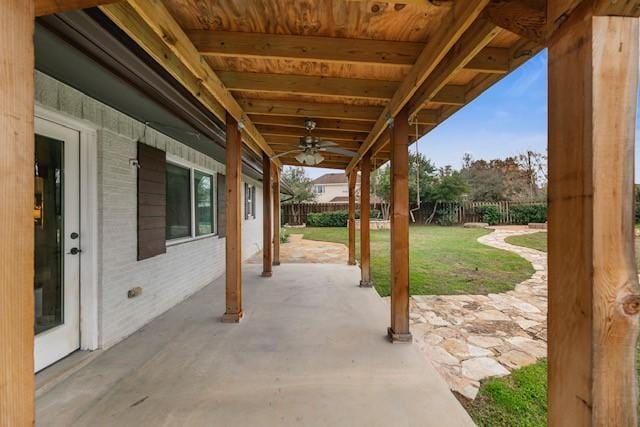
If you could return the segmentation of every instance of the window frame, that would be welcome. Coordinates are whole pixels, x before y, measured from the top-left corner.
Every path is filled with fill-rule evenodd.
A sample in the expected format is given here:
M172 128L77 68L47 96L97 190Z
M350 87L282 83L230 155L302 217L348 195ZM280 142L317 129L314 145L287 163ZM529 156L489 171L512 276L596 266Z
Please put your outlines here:
M171 154L166 153L166 163L189 170L190 195L190 212L191 224L189 236L177 238L169 240L165 240L167 247L175 245L199 240L212 237L218 235L217 200L214 198L217 193L217 172L193 163ZM213 232L201 235L196 235L195 190L195 185L194 181L195 175L195 171L211 176L212 194L215 196L212 199L212 226Z
M254 220L257 218L256 200L257 194L256 185L246 181L244 181L244 214L243 216L245 221Z

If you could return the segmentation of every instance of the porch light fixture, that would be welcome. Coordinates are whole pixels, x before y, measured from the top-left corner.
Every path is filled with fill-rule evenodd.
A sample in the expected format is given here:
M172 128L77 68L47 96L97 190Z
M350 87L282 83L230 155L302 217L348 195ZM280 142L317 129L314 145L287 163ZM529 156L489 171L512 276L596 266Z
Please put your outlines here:
M311 152L305 151L307 152L302 152L296 155L296 159L298 162L312 166L312 165L316 165L322 162L325 158L318 152Z

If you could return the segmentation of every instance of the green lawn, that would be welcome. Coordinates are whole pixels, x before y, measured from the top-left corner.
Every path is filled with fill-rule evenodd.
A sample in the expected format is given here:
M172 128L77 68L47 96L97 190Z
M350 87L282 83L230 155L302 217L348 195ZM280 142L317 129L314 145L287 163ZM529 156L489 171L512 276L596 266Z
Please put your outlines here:
M531 248L545 252L547 252L547 232L538 232L526 235L508 237L504 240L508 243L515 245ZM635 239L635 254L637 267L640 271L640 239Z
M480 426L546 426L546 411L547 367L546 362L542 361L518 370L514 370L510 376L490 380L482 384L477 398L472 402L463 402L476 423ZM547 232L539 232L523 236L510 237L505 240L509 243L547 252ZM640 239L636 239L636 260L640 269L640 259L638 255L640 251ZM637 352L636 371L640 378L640 346Z
M477 238L488 233L489 230L457 227L417 226L410 228L410 292L415 295L434 294L482 294L502 292L513 289L516 284L530 277L534 273L531 265L524 259L512 253L483 245L477 242ZM383 296L389 295L390 267L389 230L371 230L371 253L372 277L377 291ZM348 233L346 228L306 228L289 230L293 234L303 234L305 239L334 242L347 244ZM356 240L356 252L359 258L359 231Z
M536 233L528 234L524 235L507 237L504 241L510 244L526 247L538 250L543 252L547 252L547 232L538 232Z
M477 425L481 427L531 427L546 426L547 406L547 382L546 377L547 365L545 360L513 371L510 376L492 379L482 383L479 393L474 401L461 400L463 404Z

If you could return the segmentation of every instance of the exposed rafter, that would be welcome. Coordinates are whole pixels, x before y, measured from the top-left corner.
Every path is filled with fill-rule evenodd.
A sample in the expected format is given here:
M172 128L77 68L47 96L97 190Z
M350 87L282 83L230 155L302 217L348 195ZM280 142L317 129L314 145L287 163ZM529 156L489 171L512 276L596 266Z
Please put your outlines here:
M394 117L405 105L410 99L418 88L430 75L451 48L473 23L490 0L459 0L454 3L441 22L441 31L436 34L428 41L415 64L400 85L389 103L377 120L372 131L368 136L355 158L350 162L347 172L350 172L375 142L387 126L389 118Z
M478 19L459 40L433 71L430 76L415 93L409 102L409 111L410 117L422 108L425 103L434 100L447 83L456 72L461 69L501 31L499 27L487 20L483 19ZM464 105L464 93L462 93L463 103Z
M363 132L368 133L371 129L372 124L368 122L336 119L327 119L313 118L316 123L316 129L337 130L352 132ZM289 116L252 115L250 116L251 120L257 125L269 125L284 126L305 129L304 118Z
M546 16L547 0L493 0L486 10L486 15L494 24L544 46L546 38Z
M312 134L317 137L334 140L341 140L362 142L368 133L362 133L348 132L336 130L330 130L314 129ZM286 136L293 136L300 137L308 133L305 129L270 125L256 125L258 129L265 137L269 135Z
M40 16L58 13L68 11L87 8L94 7L111 3L114 3L118 0L35 0L35 16Z
M199 80L203 89L209 91L214 98L222 105L227 112L238 121L243 123L245 134L255 142L259 149L271 156L273 153L271 149L242 109L216 74L202 58L185 33L162 2L147 0L129 0L128 4L165 44ZM106 5L105 9L111 7Z
M187 31L189 37L200 52L204 55L249 57L254 58L304 60L337 63L354 63L396 65L409 66L413 64L423 47L422 43L357 39L310 36L286 35L198 30Z
M218 71L218 75L228 89L236 91L283 93L292 93L306 95L321 95L337 97L386 100L391 98L397 86L397 82L365 79L357 79L280 74L258 73L245 73L226 71Z

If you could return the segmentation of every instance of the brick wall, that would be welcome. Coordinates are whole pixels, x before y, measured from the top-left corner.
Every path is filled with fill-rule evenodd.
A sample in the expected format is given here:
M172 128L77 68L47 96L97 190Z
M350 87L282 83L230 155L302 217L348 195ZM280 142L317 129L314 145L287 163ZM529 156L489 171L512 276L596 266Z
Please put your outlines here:
M129 160L137 157L136 143L145 133L145 125L113 109L42 73L36 72L36 102L43 106L92 123L98 130L98 233L99 341L102 348L109 347L137 330L145 324L212 281L224 273L225 239L214 236L166 247L168 253L137 262L136 208L136 169L130 166ZM200 166L218 173L224 173L224 165L201 153L152 129L147 129L145 143ZM261 183L245 177L246 182L256 185L257 218L243 221L243 258L247 259L262 248L262 206ZM130 300L127 296L127 290L138 286L144 288L141 295Z

